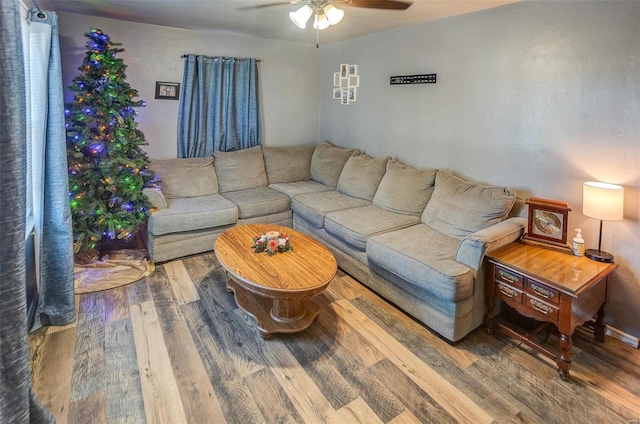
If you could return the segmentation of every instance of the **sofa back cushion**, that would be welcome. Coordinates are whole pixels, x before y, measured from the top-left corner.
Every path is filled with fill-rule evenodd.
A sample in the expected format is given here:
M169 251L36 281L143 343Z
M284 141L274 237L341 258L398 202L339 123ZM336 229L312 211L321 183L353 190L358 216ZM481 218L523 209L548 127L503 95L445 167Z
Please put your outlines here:
M386 165L390 157L386 157L381 159L375 159L365 155L356 155L348 158L341 172L337 185L337 191L343 194L365 200L372 201L386 170Z
M264 187L268 185L267 177L261 145L250 148L228 152L217 151L213 154L215 158L214 165L221 193L259 187Z
M410 167L393 160L389 160L386 165L386 172L379 185L373 200L373 204L388 211L403 214L421 216L433 193L437 170L433 169L419 169Z
M358 150L354 149L350 149L340 148L333 145L329 141L325 141L317 146L314 151L312 156L310 170L311 179L321 183L332 188L336 188L343 168L350 156L359 154Z
M465 181L445 171L437 171L434 192L422 215L422 222L439 232L455 238L462 239L467 236L504 220L516 201L516 194L508 188L491 186Z
M263 152L265 165L269 184L285 183L310 180L310 174L311 158L316 147L315 145L303 145L305 146L275 147L263 146Z
M218 193L219 188L216 173L213 165L214 157L199 158L179 158L162 160L156 159L151 159L149 168L155 173L161 181L160 185L163 193L168 198L183 198L204 196Z

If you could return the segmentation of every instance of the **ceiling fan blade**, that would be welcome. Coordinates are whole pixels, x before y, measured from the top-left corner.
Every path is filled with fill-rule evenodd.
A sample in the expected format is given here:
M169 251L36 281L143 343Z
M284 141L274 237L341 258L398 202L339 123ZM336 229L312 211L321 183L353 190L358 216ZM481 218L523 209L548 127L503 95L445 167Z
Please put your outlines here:
M271 7L276 6L287 5L292 4L305 3L301 1L297 1L293 0L295 1L286 1L269 3L250 6L241 7L235 8L238 10L246 10L259 9Z
M412 2L408 2L393 0L351 0L344 4L352 7L356 7L378 9L406 10L410 5L411 7Z

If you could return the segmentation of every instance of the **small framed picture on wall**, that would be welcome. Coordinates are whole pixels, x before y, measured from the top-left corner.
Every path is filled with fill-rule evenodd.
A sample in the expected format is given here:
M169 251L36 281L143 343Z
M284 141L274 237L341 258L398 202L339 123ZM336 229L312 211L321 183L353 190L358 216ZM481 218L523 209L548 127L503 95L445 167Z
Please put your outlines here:
M354 102L357 100L357 88L353 87L349 87L351 88L348 88L348 97L349 103Z
M349 103L349 89L347 88L343 88L345 89L341 89L341 104L344 105L348 105Z
M340 67L340 77L342 78L346 78L348 75L348 64L341 64Z
M334 87L333 90L333 99L341 100L342 89L339 87Z
M333 83L334 87L339 87L340 85L341 79L340 72L335 72L334 75L334 81Z
M155 99L164 99L179 100L180 87L180 83L168 82L156 82Z

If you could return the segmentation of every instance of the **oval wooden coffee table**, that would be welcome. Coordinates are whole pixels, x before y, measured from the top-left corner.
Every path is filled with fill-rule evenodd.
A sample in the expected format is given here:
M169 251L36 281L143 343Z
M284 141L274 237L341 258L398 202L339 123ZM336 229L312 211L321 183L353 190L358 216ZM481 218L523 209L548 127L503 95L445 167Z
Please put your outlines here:
M313 238L289 228L270 224L250 224L233 227L219 236L214 245L215 255L228 274L227 289L234 294L238 307L254 317L261 337L267 339L274 333L293 333L307 329L319 314L319 307L308 299L323 291L334 277L337 270L337 263L331 252ZM274 231L289 235L293 250L289 252L279 252L269 256L266 252L254 253L252 237Z

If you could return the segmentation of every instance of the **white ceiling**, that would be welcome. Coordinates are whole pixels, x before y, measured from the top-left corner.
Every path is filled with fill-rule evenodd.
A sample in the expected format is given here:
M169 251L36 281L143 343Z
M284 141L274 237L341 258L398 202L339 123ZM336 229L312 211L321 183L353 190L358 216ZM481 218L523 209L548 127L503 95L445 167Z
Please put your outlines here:
M189 29L235 33L262 38L314 44L316 40L316 31L311 27L312 19L305 30L295 27L288 18L288 12L299 9L299 5L287 4L257 9L242 9L248 6L262 5L283 0L37 0L37 4L44 9L137 22ZM320 44L327 44L369 34L398 28L428 21L490 8L515 2L520 0L413 0L413 4L405 11L369 9L335 5L345 11L344 19L338 24L320 32Z

